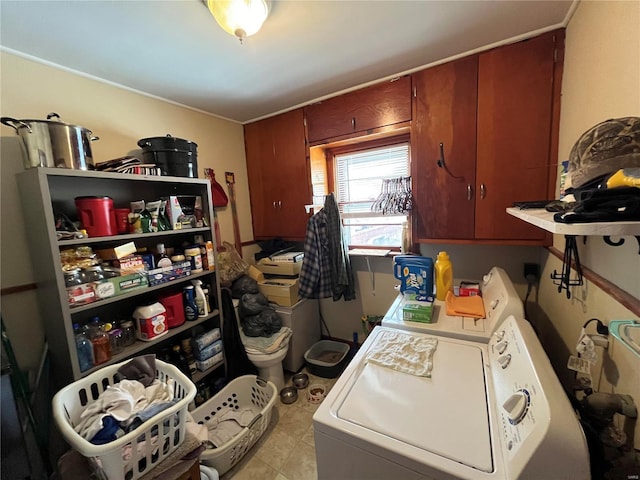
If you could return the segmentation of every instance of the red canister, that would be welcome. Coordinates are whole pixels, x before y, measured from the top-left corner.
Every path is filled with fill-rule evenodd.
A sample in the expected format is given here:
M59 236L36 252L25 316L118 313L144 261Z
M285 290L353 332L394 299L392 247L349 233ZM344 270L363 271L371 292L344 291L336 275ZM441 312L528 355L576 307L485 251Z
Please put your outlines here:
M185 323L185 319L184 306L181 291L173 294L163 296L159 298L159 302L165 307L168 328L175 328Z
M90 237L112 236L118 233L113 201L110 197L93 196L75 197L75 203L78 215L83 228L85 229Z

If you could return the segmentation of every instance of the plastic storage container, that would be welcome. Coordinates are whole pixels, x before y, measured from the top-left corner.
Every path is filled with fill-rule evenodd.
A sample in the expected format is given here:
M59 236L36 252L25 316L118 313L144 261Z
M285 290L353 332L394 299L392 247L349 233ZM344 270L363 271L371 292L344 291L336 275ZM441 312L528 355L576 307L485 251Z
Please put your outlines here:
M453 289L453 275L452 264L448 254L444 251L440 251L438 255L435 265L436 293L436 299L443 301L446 299L447 292Z
M166 334L168 331L166 316L166 311L163 305L159 301L149 305L141 306L136 309L133 314L133 318L136 322L137 339L144 341L150 341Z
M164 307L166 311L167 324L168 328L175 328L185 323L185 312L182 292L174 292L176 293L169 294L159 297L159 301Z
M174 396L175 404L145 422L141 426L117 439L104 445L94 445L75 432L73 426L78 424L84 411L91 406L108 386L114 384L117 370L129 361L107 366L61 389L52 399L53 417L63 437L72 448L88 459L90 465L95 468L99 466L107 478L137 480L156 466L175 450L185 440L185 428L188 406L196 394L196 387L177 367L156 359L156 379L167 383L170 379L174 382ZM130 455L122 455L130 451Z
M87 232L90 237L112 236L118 234L116 218L113 201L110 197L87 196L85 197L76 197L75 200L76 209L82 226Z
M427 296L433 294L433 283L434 267L432 258L414 255L397 255L394 259L394 277L400 281L400 292L404 294L406 292Z
M313 345L310 349L305 352L304 357L307 365L307 369L313 374L325 378L334 378L338 376L346 364L347 356L350 346L345 343L328 340L321 340Z

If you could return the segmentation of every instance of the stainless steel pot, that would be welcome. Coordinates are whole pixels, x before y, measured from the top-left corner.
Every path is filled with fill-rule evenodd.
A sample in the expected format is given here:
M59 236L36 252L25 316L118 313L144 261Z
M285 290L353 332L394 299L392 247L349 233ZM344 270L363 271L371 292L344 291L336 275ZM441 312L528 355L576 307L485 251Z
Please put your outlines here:
M100 138L92 136L92 131L79 126L67 124L63 122L51 120L53 118L61 118L55 113L50 113L45 120L35 120L31 119L19 120L9 117L0 117L0 122L15 129L21 140L24 151L24 168L45 167L55 167L85 170L94 170L94 164L91 146L91 142Z

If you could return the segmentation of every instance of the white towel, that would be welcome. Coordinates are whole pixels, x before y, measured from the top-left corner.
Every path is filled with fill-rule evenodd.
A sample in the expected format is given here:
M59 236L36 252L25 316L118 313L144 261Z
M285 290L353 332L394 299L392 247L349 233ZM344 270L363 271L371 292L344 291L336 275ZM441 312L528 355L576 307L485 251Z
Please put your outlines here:
M417 376L431 377L432 366L432 357L437 345L437 338L433 337L420 337L394 331L385 331L368 353L366 357L366 362L394 369L398 371Z

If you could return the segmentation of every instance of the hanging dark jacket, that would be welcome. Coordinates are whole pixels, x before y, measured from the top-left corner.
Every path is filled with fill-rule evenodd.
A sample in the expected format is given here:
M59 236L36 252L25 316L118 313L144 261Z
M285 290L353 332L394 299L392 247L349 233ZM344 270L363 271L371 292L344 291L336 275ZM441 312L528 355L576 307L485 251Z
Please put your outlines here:
M243 375L252 374L257 375L258 371L248 358L240 337L238 324L230 290L222 287L221 292L222 299L221 303L224 321L223 322L223 342L226 358L226 377L229 382Z

